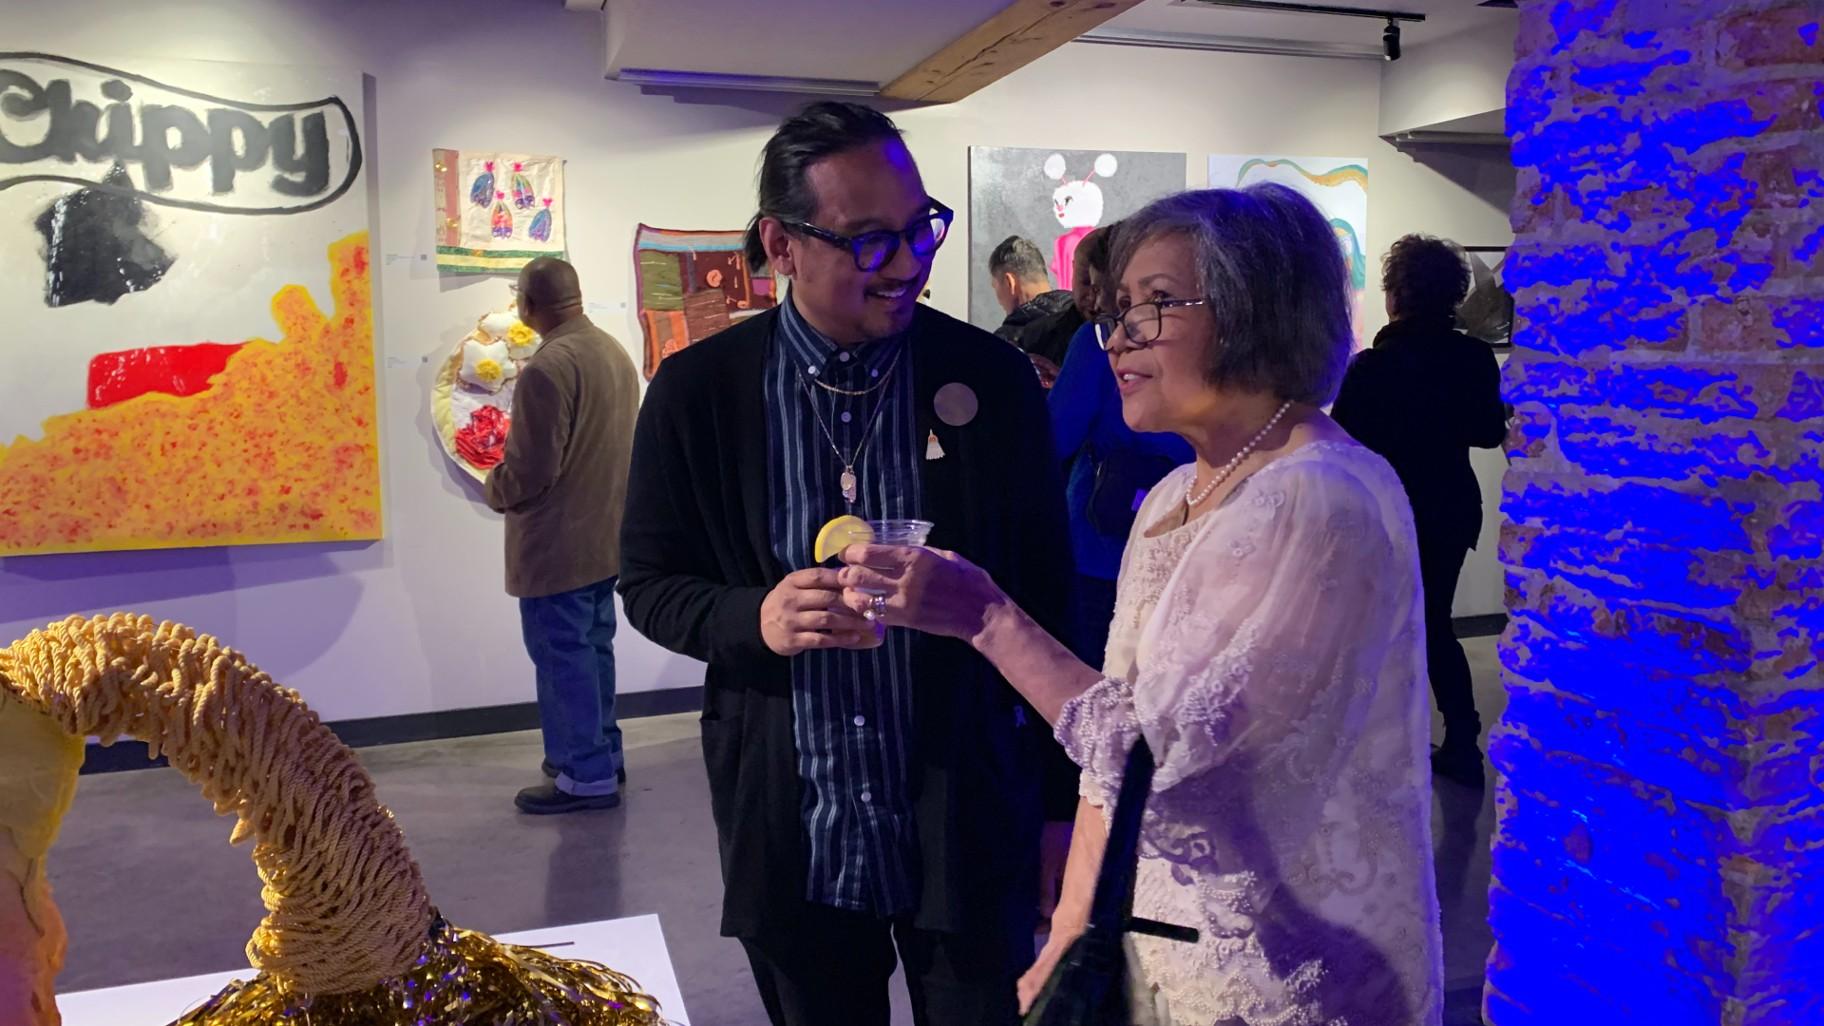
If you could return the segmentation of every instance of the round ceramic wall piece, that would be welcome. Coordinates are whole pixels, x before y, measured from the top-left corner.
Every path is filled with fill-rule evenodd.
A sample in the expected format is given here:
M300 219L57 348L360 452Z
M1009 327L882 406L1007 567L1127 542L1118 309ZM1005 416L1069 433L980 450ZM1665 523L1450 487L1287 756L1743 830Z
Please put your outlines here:
M502 460L510 427L514 387L519 373L543 340L510 309L493 311L479 318L475 329L456 344L441 365L432 390L432 415L442 446L452 462L475 481L484 481L490 470Z

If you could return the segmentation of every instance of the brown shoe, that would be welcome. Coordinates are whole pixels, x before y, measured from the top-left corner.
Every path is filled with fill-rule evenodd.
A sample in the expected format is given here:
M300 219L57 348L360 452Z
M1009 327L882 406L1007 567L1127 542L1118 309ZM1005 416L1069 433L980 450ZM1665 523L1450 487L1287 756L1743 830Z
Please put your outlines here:
M619 792L597 795L575 795L561 790L554 784L545 784L521 790L516 797L515 805L522 812L535 815L561 814L576 811L612 809L620 806L622 801Z

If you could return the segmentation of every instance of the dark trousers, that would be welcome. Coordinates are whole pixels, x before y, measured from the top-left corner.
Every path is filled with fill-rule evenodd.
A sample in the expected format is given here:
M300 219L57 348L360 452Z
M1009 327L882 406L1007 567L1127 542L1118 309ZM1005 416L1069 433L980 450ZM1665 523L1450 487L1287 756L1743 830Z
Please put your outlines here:
M1074 655L1091 667L1100 670L1103 666L1117 595L1117 581L1079 574L1074 581L1069 637L1062 639ZM1045 746L1045 787L1043 793L1043 808L1046 821L1052 823L1068 823L1074 820L1078 806L1080 770L1064 752L1062 746L1053 742Z
M1454 632L1452 609L1459 579L1469 548L1460 544L1432 542L1420 537L1420 553L1429 677L1437 707L1446 725L1446 743L1454 747L1475 746L1479 741L1481 722L1474 701L1471 672L1466 655Z
M1103 667L1107 644L1117 599L1117 581L1077 574L1073 596L1073 635L1066 643L1077 657L1090 666L1099 670Z
M520 600L524 642L535 668L538 705L546 759L561 771L557 787L570 793L594 795L616 792L616 772L622 768L622 734L615 717L616 683L613 643L616 627L613 578L586 587L550 596Z
M1030 911L1003 930L970 935L918 930L906 916L891 920L807 903L790 930L743 940L761 997L773 1026L890 1026L889 981L899 959L904 961L915 1026L1017 1026L1017 981L1033 959L1033 921Z

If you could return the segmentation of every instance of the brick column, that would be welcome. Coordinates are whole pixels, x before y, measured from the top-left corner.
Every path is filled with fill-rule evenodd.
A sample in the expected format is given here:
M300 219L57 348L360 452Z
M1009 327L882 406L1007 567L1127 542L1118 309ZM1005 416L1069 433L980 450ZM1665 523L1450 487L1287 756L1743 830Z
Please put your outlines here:
M1824 85L1824 0L1523 0L1508 118L1519 182L1507 274L1517 294L1518 331L1505 387L1518 412L1505 491L1502 550L1512 621L1500 648L1510 703L1489 747L1499 773L1486 1020L1494 1026L1824 1025L1824 602Z

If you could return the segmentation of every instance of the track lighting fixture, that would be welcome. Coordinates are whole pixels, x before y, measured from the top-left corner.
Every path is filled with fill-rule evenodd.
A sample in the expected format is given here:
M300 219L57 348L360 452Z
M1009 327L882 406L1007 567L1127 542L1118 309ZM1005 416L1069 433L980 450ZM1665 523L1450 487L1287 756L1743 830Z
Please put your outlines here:
M1424 14L1403 11L1350 7L1282 0L1177 0L1181 2L1266 13L1384 19L1387 23L1382 35L1384 59L1389 62L1399 60L1402 54L1400 22L1424 22L1426 18ZM1365 57L1371 57L1373 50L1363 47Z

